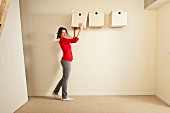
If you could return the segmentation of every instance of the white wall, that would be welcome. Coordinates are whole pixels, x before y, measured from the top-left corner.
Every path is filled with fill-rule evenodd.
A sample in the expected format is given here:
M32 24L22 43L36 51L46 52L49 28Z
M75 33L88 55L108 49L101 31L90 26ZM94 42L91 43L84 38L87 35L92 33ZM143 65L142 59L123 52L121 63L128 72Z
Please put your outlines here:
M130 94L134 95L139 94L141 95L146 94L154 94L155 90L155 68L156 24L156 11L152 11L144 10L144 0L84 0L53 0L47 1L43 0L21 0L21 7L24 49L28 87L29 95L50 95L61 76L61 66L59 62L61 57L61 51L58 42L54 41L54 37L57 30L61 25L67 28L72 35L71 26L71 10L89 11L96 10L103 11L105 14L105 26L102 28L89 28L85 29L80 40L77 44L73 44L74 59L72 63L72 69L69 82L69 93L72 95L100 95L104 94L109 95L109 94L118 95ZM109 28L109 14L111 10L118 10L116 9L126 10L128 13L128 25L123 28Z
M12 0L12 1L6 20L3 31L0 38L0 113L12 113L22 105L28 100L27 94L27 90L26 81L24 61L23 52L23 48L21 30L20 12L19 9L19 1L17 0Z
M170 83L170 68L169 70L170 64L170 33L169 35L170 24L169 19L170 21L170 3L167 4L158 10L157 15L157 51L156 68L156 95L159 97L163 100L170 105L170 87L169 89Z

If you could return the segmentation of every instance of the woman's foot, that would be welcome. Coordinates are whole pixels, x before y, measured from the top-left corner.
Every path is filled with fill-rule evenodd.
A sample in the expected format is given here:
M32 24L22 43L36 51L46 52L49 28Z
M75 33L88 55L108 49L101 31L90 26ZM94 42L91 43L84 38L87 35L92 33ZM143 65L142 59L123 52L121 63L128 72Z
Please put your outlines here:
M57 93L56 95L53 91L52 95L58 100L62 99L61 98Z
M65 98L60 99L63 101L73 101L74 99L67 97Z

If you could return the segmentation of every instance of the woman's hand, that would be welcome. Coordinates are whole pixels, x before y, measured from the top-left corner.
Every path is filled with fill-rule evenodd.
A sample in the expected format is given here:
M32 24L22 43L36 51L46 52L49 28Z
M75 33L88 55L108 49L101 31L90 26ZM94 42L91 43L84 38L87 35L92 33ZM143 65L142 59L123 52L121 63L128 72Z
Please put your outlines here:
M74 31L79 27L72 27L73 31Z
M72 37L75 37L76 33L76 31L77 27L72 27L72 28L74 32L74 36Z
M80 39L80 35L83 30L83 23L79 23L79 31L76 37L79 37Z
M79 28L81 32L83 29L83 23L79 23Z
M72 27L72 28L74 32L74 36L73 37L80 37L80 35L83 30L83 23L79 23L79 27ZM79 33L78 31L77 36L76 35L76 30L79 29Z

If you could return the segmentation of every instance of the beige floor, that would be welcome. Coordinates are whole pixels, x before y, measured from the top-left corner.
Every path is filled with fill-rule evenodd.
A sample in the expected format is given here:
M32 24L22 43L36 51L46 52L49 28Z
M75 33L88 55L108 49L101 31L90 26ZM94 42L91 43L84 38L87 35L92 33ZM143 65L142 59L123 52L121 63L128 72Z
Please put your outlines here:
M57 100L52 97L30 97L28 102L15 112L16 113L170 113L170 106L169 106L156 97L154 96L76 96L72 98L76 99L75 100L71 102L67 102L59 100Z

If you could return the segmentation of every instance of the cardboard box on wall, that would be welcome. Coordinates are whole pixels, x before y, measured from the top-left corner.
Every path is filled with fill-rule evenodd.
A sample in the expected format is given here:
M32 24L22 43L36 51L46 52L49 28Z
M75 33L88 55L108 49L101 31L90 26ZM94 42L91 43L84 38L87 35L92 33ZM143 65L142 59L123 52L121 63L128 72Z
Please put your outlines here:
M89 12L89 27L103 27L104 25L104 13L103 12L93 11L94 12Z
M110 14L110 27L123 27L127 25L127 12L125 11L112 11Z
M89 12L74 12L73 10L72 15L72 19L71 26L74 27L79 27L79 23L83 23L84 28L86 28L87 21L88 13Z

